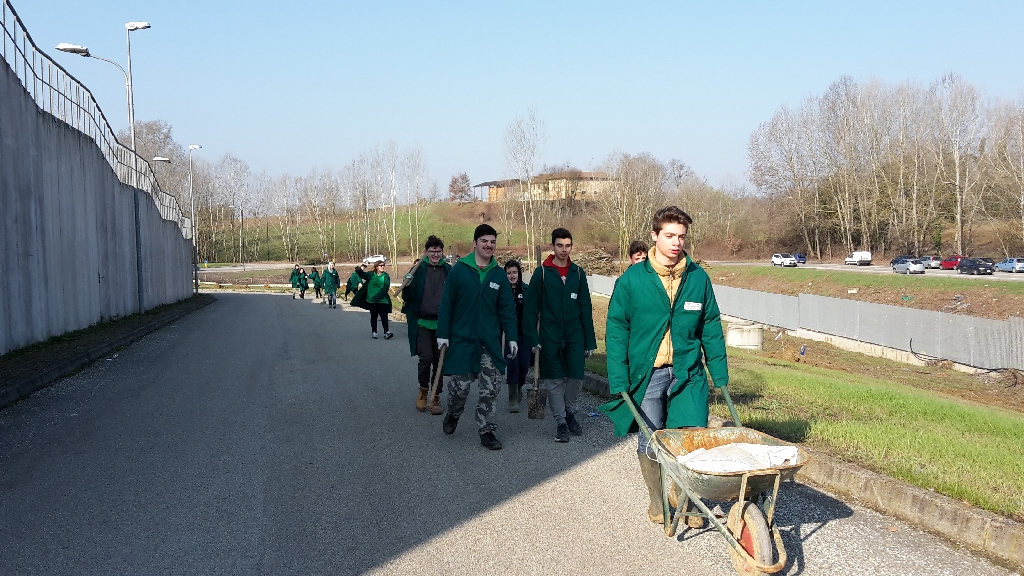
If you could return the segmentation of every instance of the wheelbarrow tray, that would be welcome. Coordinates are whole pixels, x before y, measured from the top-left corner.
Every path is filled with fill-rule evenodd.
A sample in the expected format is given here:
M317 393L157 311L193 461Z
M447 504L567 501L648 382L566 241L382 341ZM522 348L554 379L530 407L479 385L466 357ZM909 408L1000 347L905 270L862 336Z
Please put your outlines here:
M775 483L775 475L756 475L757 471L747 471L724 473L701 472L695 471L678 462L676 457L700 448L709 449L726 444L737 443L761 444L775 446L792 446L794 445L754 429L738 427L692 428L659 430L654 432L654 444L659 453L659 460L666 474L694 495L708 500L729 501L739 499L744 474L748 474L745 494L741 495L745 500L772 489ZM809 455L798 446L797 463L764 470L778 470L782 481L792 478L801 467L809 461Z

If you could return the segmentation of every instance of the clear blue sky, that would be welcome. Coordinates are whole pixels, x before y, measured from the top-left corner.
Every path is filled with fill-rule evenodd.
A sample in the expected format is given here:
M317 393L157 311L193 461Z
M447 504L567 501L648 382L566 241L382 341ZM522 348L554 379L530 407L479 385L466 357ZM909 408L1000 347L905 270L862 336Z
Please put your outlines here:
M507 122L533 105L546 124L544 163L570 162L587 170L615 150L682 159L714 185L745 182L748 135L782 104L798 104L843 75L894 82L912 78L927 83L948 72L957 72L991 96L1017 98L1024 87L1024 51L1021 44L1024 2L736 2L559 2L225 1L12 0L36 41L93 90L116 129L127 126L122 77L111 65L51 50L59 41L87 45L95 54L125 62L124 21L147 20L154 28L133 34L133 61L137 120L164 119L173 125L178 142L203 144L203 156L213 161L228 151L271 173L303 173L313 167L341 167L360 152L387 141L423 147L433 177L444 190L452 174L466 170L474 183L506 175L501 140Z

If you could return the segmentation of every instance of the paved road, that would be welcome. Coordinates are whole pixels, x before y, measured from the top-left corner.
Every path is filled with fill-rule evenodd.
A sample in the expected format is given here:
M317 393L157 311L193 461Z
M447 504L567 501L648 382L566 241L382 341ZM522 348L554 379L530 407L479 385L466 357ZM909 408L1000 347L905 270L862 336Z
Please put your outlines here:
M450 438L440 434L441 418L413 411L415 364L408 354L403 325L396 325L394 341L370 340L366 313L328 309L281 295L220 294L216 303L0 413L0 574L675 574L729 574L731 567L723 541L715 532L685 533L675 542L644 518L645 497L631 442L612 438L606 419L586 418L586 435L565 445L554 443L552 422L527 421L525 413L498 415L503 451L491 452L481 448L470 418ZM783 574L1009 574L1004 570L903 524L803 485L785 485L778 516L791 558Z
M1009 273L997 271L990 275L981 275L975 276L964 274L959 274L954 270L927 269L924 275L916 274L912 277L955 277L971 279L979 281L1009 281L1024 282L1024 274L1018 273ZM892 270L887 261L877 262L870 266L857 266L832 263L816 263L800 264L798 268L805 268L821 270L833 270L855 272L871 274L893 274ZM765 262L752 262L748 261L740 262L718 261L709 261L713 265L768 266L772 264Z

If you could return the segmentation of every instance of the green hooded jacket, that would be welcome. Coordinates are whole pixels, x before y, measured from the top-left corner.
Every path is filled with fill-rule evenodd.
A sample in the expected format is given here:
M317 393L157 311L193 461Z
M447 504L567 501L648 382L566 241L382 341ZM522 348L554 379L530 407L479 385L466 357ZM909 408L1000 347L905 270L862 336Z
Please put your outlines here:
M347 281L346 286L346 294L350 292L353 293L357 292L360 284L362 283L362 279L358 274L354 272Z
M358 290L352 300L351 305L369 310L369 304L380 304L384 306L384 312L389 314L392 310L392 304L389 293L390 285L390 277L386 272L378 275L374 272L366 272L362 270L355 271L363 280L362 285Z
M457 263L449 272L440 304L437 337L449 340L449 347L445 357L444 375L475 374L481 372L481 349L485 349L499 371L504 372L506 364L501 345L501 333L505 333L508 341L518 341L516 325L517 320L511 287L506 274L493 257L487 266L480 268L476 265L475 256L472 252Z
M321 281L326 294L335 294L340 286L340 276L336 268L334 269L328 268L324 270Z
M290 275L289 281L293 289L298 288L299 286L299 272L297 269L293 268Z
M606 329L607 367L611 395L627 390L638 407L642 402L662 339L670 324L673 350L673 369L678 382L669 393L666 428L706 427L708 422L708 372L717 388L726 386L729 380L726 350L719 310L710 279L705 271L687 257L687 261L673 307L670 303L663 283L649 261L630 266L617 282L610 301ZM599 407L614 423L615 435L621 436L639 429L623 399L619 397Z
M308 274L313 283L314 290L319 290L323 288L323 284L322 282L321 275L314 269L312 273Z
M530 348L541 343L540 372L542 378L583 378L584 352L597 348L591 299L585 271L570 260L568 273L564 284L557 268L547 265L551 258L546 263L535 270L530 281L530 290L526 294L523 316L523 339ZM560 361L552 362L552 356L558 355L565 349L579 356L578 361L566 367L571 374L562 373L564 364ZM541 332L538 336L537 327L538 315L540 319Z
M428 256L424 256L412 277L411 283L403 289L401 294L403 302L401 312L406 315L410 348L410 352L413 357L417 354L417 342L419 318L419 309L428 269L430 265ZM439 264L443 268L446 278L453 267L443 257Z

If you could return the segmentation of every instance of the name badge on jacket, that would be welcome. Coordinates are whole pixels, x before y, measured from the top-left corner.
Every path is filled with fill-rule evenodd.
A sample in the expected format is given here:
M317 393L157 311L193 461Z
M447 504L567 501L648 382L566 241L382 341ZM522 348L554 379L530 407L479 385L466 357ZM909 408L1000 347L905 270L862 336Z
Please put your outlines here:
M684 302L684 310L689 311L698 311L702 310L702 303L698 302Z
M577 293L571 293L570 296L571 299L577 299Z
M499 284L498 284L494 282L490 282L489 284L490 288L497 290L500 288Z

